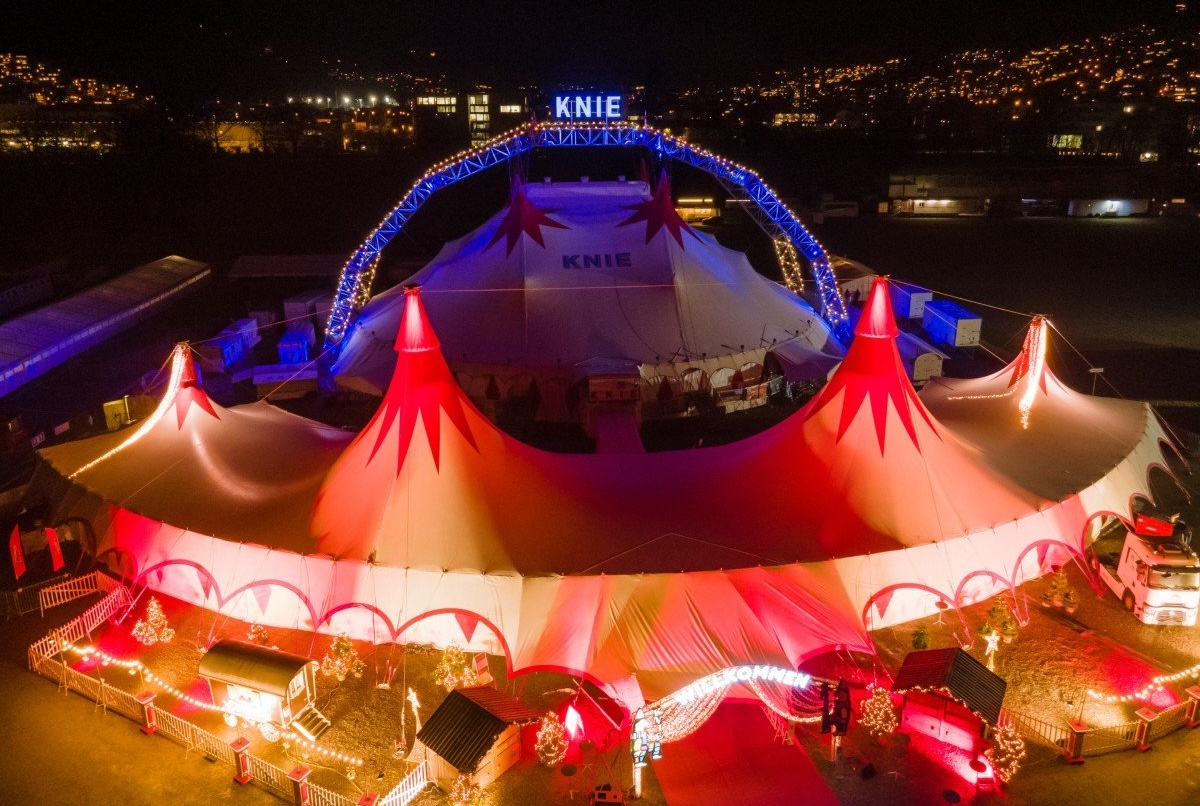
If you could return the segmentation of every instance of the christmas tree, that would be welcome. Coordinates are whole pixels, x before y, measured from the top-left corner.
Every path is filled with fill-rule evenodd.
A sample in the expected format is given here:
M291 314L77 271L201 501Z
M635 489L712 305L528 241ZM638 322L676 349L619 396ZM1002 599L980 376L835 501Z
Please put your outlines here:
M472 779L470 775L463 773L456 778L448 795L450 802L456 806L469 806L477 802L481 795L481 789Z
M1017 636L1019 624L1006 599L1001 596L997 596L990 607L985 622L977 629L977 636L985 638L994 632L1000 635L1007 643L1012 641Z
M138 619L132 631L133 636L144 645L149 646L159 643L167 643L171 641L175 633L174 629L169 626L161 605L156 598L152 596L147 605L145 619Z
M1000 781L1006 783L1018 772L1021 760L1026 756L1025 742L1011 724L1005 724L997 727L993 735L993 746L988 749L985 754Z
M469 663L466 655L462 649L455 644L450 644L444 651L441 659L434 672L435 680L448 691L458 687L465 687L474 685L478 680L474 667Z
M536 736L535 749L542 764L552 768L558 766L565 758L569 744L563 724L554 712L547 712L543 717Z
M340 682L344 681L348 675L360 679L365 669L364 661L360 660L351 640L346 633L342 633L335 637L321 663L320 668L322 675L329 677L335 677Z
M860 724L864 726L873 737L880 738L889 736L896 730L898 723L895 711L888 690L877 686L873 691L870 699L863 702L861 710Z

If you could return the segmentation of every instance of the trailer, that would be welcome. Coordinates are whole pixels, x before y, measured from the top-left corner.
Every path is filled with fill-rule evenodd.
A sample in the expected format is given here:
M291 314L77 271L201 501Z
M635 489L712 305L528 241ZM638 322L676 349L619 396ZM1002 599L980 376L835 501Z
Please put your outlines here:
M933 300L925 304L922 317L922 327L935 343L952 348L979 346L982 320L980 316L949 300Z
M916 285L893 281L888 284L893 310L896 316L912 319L923 319L925 305L932 300L933 296L932 292Z

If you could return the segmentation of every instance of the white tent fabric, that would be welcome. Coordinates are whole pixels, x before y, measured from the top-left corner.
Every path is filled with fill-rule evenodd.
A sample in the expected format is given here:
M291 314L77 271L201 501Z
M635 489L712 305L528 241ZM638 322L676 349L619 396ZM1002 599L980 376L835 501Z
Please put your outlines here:
M640 364L695 361L791 343L791 356L809 367L810 377L823 377L842 355L827 326L799 296L757 274L743 254L721 246L710 236L696 232L681 221L671 205L669 183L663 179L653 195L645 182L599 182L514 185L512 204L474 231L450 243L410 282L420 286L448 360L507 366L546 367L572 366L590 359L615 359ZM403 289L394 288L373 298L352 326L334 369L335 376L381 392L386 388L394 363L392 345L402 313Z
M866 630L930 614L939 600L953 607L1009 590L1078 548L1097 515L1128 512L1130 495L1145 491L1147 470L1161 460L1158 423L1143 407L1111 409L1112 422L1083 419L1071 426L1082 440L1095 422L1120 423L1124 449L1099 476L1058 496L1040 479L1048 458L1038 444L1016 445L988 457L987 430L994 396L956 400L958 432L940 423L911 388L900 365L885 280L875 284L847 357L818 397L782 425L732 445L690 451L572 456L539 452L500 433L467 400L450 375L415 290L406 293L391 382L375 419L338 457L315 498L314 549L304 552L264 538L253 543L228 538L235 525L214 522L208 535L190 529L199 509L220 510L230 492L213 480L204 499L160 486L156 495L180 498L169 510L143 506L140 515L123 506L125 469L112 457L87 470L88 489L105 502L96 522L102 546L122 551L151 588L258 623L349 633L366 641L419 640L505 652L515 672L549 668L580 672L629 694L631 678L651 700L720 668L749 663L799 664L816 653L841 648L870 649ZM234 441L216 438L216 429L237 425L231 413L212 419L193 403L184 418L166 422L181 433L171 452L197 476L220 466L191 448L199 435L212 451L235 453ZM73 449L76 462L103 454L110 443L92 440ZM118 455L133 463L156 444L142 440ZM993 423L1001 447L1015 436L1007 419ZM1089 453L1077 459L1096 470L1106 458ZM1064 391L1059 406L1091 406Z

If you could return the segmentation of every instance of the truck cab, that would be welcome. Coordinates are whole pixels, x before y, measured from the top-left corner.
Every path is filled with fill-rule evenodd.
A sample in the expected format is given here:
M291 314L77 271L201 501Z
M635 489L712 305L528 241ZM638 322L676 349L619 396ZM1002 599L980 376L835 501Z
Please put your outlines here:
M1195 626L1200 602L1200 557L1173 533L1179 531L1168 524L1168 528L1151 525L1146 528L1152 534L1131 532L1123 527L1104 530L1088 549L1089 561L1097 575L1121 600L1125 607L1145 624Z

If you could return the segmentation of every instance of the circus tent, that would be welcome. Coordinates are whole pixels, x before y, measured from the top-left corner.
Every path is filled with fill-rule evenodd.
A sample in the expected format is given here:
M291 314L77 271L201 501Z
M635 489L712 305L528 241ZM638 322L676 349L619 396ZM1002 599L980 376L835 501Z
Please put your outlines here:
M196 494L167 485L156 494L177 499L168 510L143 501L136 512L126 507L124 489L106 477L156 444L147 437L104 460L110 442L86 441L46 459L110 502L101 542L133 557L143 582L179 598L261 623L350 633L365 640L426 640L504 652L515 672L548 667L586 674L631 698L656 698L717 669L745 663L801 664L807 657L836 648L870 649L866 629L926 615L941 601L953 607L1007 590L1047 568L1053 551L1075 551L1097 512L1127 512L1129 496L1145 489L1147 468L1159 459L1155 420L1133 406L1113 415L1143 429L1102 478L1059 495L1022 469L1047 461L1036 446L1014 447L1005 461L987 457L986 422L1011 432L1001 412L963 413L956 429L941 424L908 383L899 359L885 280L875 283L847 357L819 396L779 426L730 446L643 454L567 455L542 452L508 438L477 412L453 380L417 290L405 291L390 380L375 418L334 460L333 449L321 455L327 471L318 494L306 472L303 486L280 461L277 484L297 481L295 507L312 517L309 548L241 537L222 503L237 493L213 479ZM188 474L215 473L214 456L234 460L234 440L205 442L212 450L194 451L195 435L235 425L237 408L209 413L194 403L184 413L154 426L181 431L173 450ZM211 511L205 531L193 527L203 508Z
M446 244L434 260L411 279L421 287L447 358L455 369L498 374L515 367L540 378L569 377L590 361L609 360L648 368L670 364L678 374L693 366L710 373L723 366L735 371L748 363L761 362L766 352L787 344L789 359L811 378L824 378L843 352L823 321L801 297L756 273L743 254L726 248L682 221L672 205L670 183L665 172L653 192L644 181L524 184L514 179L511 204L472 232ZM403 289L396 287L372 298L348 333L333 371L341 384L378 393L386 389L394 363L391 348L403 310Z

